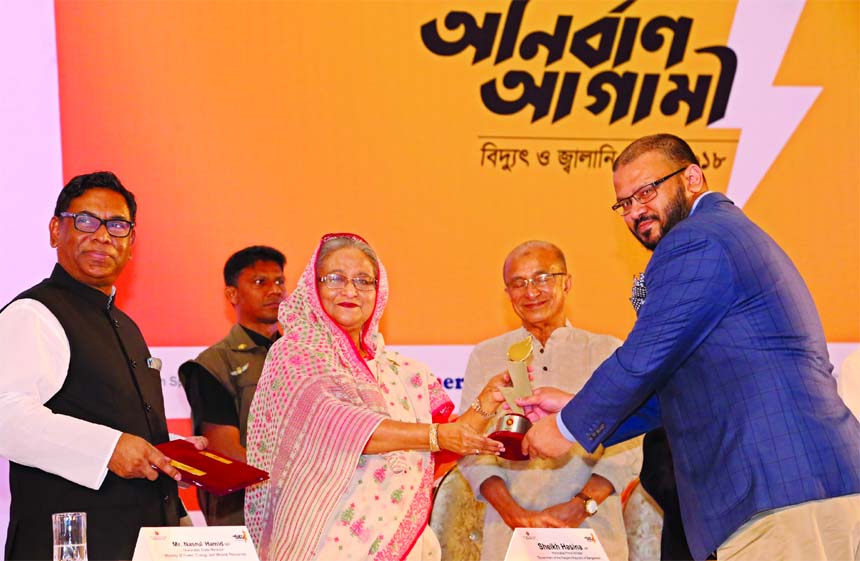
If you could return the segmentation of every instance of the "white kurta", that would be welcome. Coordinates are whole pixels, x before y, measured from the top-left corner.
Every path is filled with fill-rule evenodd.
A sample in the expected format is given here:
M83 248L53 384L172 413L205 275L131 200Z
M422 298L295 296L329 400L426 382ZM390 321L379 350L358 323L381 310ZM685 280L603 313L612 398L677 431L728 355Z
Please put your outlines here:
M838 391L844 402L856 417L860 420L860 348L845 358L841 365L838 381Z
M109 427L54 413L43 405L60 390L67 376L70 356L69 341L59 321L42 303L31 299L13 301L0 315L0 356L2 360L2 374L0 380L0 455L19 464L35 467L91 489L99 489L107 474L107 466L121 432Z
M463 457L458 466L479 500L486 501L480 494L480 484L494 474L505 481L512 496L523 508L539 510L572 499L595 472L613 483L616 492L603 502L596 516L586 519L582 526L594 529L609 558L615 561L626 561L628 557L627 538L623 521L620 495L630 480L638 476L641 466L641 437L606 449L603 453L590 455L577 445L564 457L553 460L535 460L513 462L491 456ZM531 362L533 387L552 386L574 393L580 390L592 373L622 342L613 337L594 334L568 325L552 332L545 347L533 338L534 353ZM460 412L466 410L490 377L506 370L507 349L512 344L531 335L523 327L478 344L471 354L465 376ZM487 505L484 522L482 560L503 560L512 532L495 509Z

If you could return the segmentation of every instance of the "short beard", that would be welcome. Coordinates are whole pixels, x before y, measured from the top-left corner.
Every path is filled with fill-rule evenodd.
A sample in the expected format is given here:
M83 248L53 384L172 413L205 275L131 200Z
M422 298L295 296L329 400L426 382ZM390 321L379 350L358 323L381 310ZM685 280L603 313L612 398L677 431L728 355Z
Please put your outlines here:
M666 221L660 223L661 232L659 237L655 239L653 236L648 240L643 239L639 234L638 227L641 222L647 220L657 220L659 217L655 215L640 216L633 224L633 232L635 236L646 249L653 251L656 247L661 239L666 236L673 227L689 216L690 209L684 196L683 190L683 186L679 186L666 209Z

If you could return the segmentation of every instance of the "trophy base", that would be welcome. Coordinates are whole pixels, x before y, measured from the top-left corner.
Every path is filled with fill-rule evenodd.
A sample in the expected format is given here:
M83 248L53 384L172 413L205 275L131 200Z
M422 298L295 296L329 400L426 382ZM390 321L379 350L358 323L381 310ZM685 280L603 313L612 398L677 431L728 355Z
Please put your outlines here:
M532 424L524 415L513 413L509 413L499 418L496 424L496 430L488 435L489 438L500 442L505 446L505 451L500 454L500 457L514 461L518 461L529 460L528 456L522 453L521 444L526 432L531 428Z

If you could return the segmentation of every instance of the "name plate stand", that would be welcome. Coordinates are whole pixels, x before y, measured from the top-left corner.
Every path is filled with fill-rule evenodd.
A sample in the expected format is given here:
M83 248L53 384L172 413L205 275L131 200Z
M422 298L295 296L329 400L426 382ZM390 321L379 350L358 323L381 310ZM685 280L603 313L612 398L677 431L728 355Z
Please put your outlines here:
M593 530L588 528L518 528L514 530L504 561L610 561Z
M246 526L211 526L209 527L147 527L141 528L137 541L132 561L188 561L202 559L210 560L227 559L234 561L259 561L257 554Z

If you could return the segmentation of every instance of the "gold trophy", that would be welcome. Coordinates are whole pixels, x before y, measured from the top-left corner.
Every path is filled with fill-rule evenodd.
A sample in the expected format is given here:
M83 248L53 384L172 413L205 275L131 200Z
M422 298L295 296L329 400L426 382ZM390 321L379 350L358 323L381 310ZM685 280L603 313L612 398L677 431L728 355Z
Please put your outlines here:
M504 444L505 450L500 456L506 459L511 460L525 460L529 458L522 453L521 444L526 432L531 428L532 424L524 414L524 410L516 403L516 399L531 396L532 390L527 367L527 363L532 355L533 348L531 335L511 345L508 350L508 364L507 368L513 386L499 388L512 412L502 415L496 420L494 431L487 436Z

